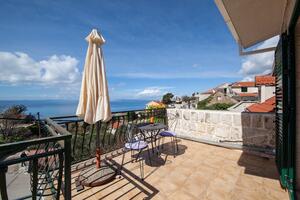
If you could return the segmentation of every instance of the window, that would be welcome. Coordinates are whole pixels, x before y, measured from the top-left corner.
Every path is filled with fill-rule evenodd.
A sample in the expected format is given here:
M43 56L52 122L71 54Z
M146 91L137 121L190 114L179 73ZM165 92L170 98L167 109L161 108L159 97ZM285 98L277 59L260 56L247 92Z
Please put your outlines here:
M246 87L241 87L241 92L247 92L248 90L248 88Z

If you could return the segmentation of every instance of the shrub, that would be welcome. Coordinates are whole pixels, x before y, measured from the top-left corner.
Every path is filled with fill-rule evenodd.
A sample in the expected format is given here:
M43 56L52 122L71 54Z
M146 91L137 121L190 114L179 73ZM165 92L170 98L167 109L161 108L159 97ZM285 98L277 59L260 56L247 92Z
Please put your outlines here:
M209 96L209 97L203 100L198 102L197 107L197 109L208 110L226 110L230 107L234 105L235 104L229 103L216 103L212 105L208 106L208 103L212 100L213 96Z
M2 115L4 116L2 117L9 118L20 118L22 114L23 115L27 110L27 107L25 105L19 104L21 105L15 105L11 106L4 111Z
M203 100L199 101L197 105L197 109L207 109L207 104L212 100L213 96L209 96L209 97Z

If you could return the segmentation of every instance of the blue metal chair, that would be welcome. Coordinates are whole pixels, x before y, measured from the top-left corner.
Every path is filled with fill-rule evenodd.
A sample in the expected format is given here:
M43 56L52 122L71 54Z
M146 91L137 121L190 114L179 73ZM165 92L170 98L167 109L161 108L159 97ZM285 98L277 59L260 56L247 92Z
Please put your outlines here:
M174 152L174 156L175 158L177 151L178 153L178 146L176 134L175 132L167 130L168 131L163 131L159 133L160 137L160 139L161 141L161 137L163 139L162 148L164 147L164 138L168 137L171 138L171 143L173 146ZM160 142L159 140L159 144Z
M134 160L131 160L132 163L135 159L135 161L139 161L140 165L140 169L141 179L144 180L144 160L141 156L141 153L146 149L147 149L150 165L152 165L151 161L150 152L148 144L145 140L144 136L140 133L137 130L137 129L136 125L130 124L129 124L126 132L125 135L126 142L124 146L124 150L123 154L121 167L119 170L119 174L121 174L121 171L124 163L125 153L129 151L131 152L131 159L133 156L133 152L135 151L139 152Z

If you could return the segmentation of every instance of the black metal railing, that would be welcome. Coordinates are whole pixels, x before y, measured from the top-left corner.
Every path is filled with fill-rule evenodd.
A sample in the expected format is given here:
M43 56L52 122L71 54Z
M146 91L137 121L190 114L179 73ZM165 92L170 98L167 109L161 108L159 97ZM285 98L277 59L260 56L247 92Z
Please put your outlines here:
M59 199L62 190L64 193L64 199L71 199L71 134L49 119L46 123L39 123L40 129L44 137L40 137L28 140L2 144L0 146L0 185L1 199L6 200L13 194L8 195L8 187L7 180L12 174L20 174L19 170L23 167L26 167L28 173L24 173L20 181L25 181L26 178L30 180L30 186L24 185L18 190L24 190L25 196L16 197L19 199L25 199L29 198L36 199L40 199L46 196L52 197L54 199ZM16 120L14 119L0 119L5 123L1 123L2 126L8 124L15 124ZM29 191L26 191L26 186ZM18 188L11 188L14 190ZM14 170L13 173L10 171Z
M150 122L158 122L166 124L167 122L166 109L154 109L152 110L140 110L128 111L114 112L111 120L107 122L99 122L91 126L75 116L54 117L50 119L59 124L72 134L72 164L76 163L95 157L97 141L101 149L101 153L104 154L111 152L118 149L122 148L125 142L125 134L128 128L128 124L134 124ZM99 138L97 138L97 132L99 132Z
M96 151L96 145L100 146L102 154L113 152L123 147L126 140L126 133L130 124L135 124L153 122L167 123L166 109L156 109L152 110L141 110L114 112L112 119L107 122L98 122L91 126L75 116L52 117L38 122L40 136L33 139L9 143L0 144L0 185L1 199L5 200L9 198L7 181L10 169L26 165L30 184L30 194L17 198L22 199L30 198L35 199L40 199L46 196L55 199L59 199L62 192L66 200L71 199L71 165L95 157ZM1 125L8 125L6 128L10 129L9 124L15 125L15 122L9 121L15 119L2 119Z

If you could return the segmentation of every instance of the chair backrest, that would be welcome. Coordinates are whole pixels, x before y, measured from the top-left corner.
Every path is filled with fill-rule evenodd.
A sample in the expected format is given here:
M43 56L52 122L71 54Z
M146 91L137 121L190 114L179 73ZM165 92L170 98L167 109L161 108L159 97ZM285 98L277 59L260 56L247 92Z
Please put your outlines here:
M125 134L125 138L127 142L133 142L138 140L139 139L138 137L138 133L137 126L135 124L129 123L127 127L126 133Z

